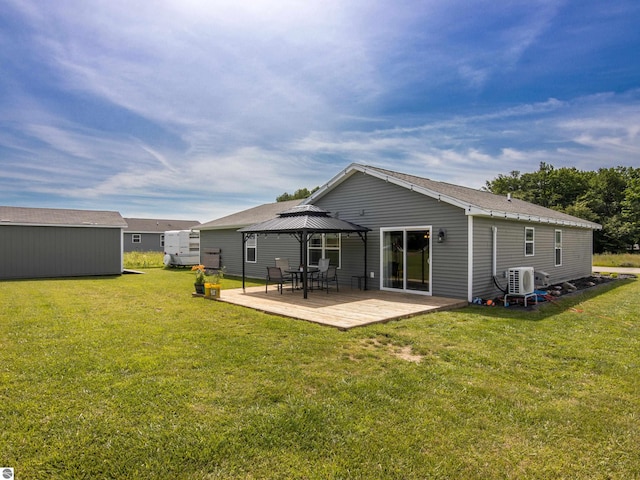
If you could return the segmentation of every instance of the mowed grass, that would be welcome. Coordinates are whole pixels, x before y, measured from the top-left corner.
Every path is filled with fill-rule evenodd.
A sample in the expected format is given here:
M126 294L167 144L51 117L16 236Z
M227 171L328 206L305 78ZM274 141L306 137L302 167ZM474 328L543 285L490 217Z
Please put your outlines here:
M371 479L640 478L640 321L640 281L623 280L533 312L495 307L471 307L343 332L309 323L273 316L226 304L192 297L193 277L190 271L153 269L144 274L109 278L0 282L0 466L15 467L17 479L175 478L186 479L328 478ZM225 278L223 289L240 285L237 280Z
M640 254L637 253L633 254L614 254L607 253L603 254L593 254L593 265L609 267L629 267L640 268Z

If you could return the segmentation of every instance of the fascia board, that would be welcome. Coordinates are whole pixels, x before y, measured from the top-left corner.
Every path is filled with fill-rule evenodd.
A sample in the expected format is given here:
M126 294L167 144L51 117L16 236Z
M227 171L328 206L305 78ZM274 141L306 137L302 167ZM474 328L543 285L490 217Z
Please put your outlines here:
M602 226L596 223L584 222L577 222L533 215L521 214L497 211L489 211L470 206L466 211L467 216L473 216L520 221L534 223L585 228L596 230L601 230Z

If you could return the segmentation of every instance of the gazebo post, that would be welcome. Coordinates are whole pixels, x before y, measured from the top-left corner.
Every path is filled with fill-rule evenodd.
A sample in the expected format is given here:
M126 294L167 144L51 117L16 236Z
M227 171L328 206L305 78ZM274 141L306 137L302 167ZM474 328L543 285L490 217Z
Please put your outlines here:
M304 299L307 299L308 292L307 279L307 253L308 237L308 233L306 229L302 229L302 261L303 267L302 276Z
M367 273L368 268L367 263L367 233L365 230L364 235L364 284L364 288L365 292L368 288L367 287L368 271Z
M245 293L245 263L245 255L246 255L245 251L245 246L247 238L245 234L243 232L242 234L242 283L243 293Z

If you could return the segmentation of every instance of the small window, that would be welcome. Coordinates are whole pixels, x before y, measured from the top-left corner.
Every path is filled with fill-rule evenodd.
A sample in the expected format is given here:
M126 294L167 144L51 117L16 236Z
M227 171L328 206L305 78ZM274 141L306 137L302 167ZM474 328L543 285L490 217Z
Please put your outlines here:
M255 234L251 234L251 235L247 237L245 245L245 258L247 263L257 263L257 237Z
M141 243L141 234L132 234L132 243Z
M562 266L562 231L560 230L555 230L555 266Z
M164 247L165 242L165 238L164 234L161 234L160 237L160 243L161 247Z
M534 256L535 252L534 246L535 236L534 227L525 227L525 256Z

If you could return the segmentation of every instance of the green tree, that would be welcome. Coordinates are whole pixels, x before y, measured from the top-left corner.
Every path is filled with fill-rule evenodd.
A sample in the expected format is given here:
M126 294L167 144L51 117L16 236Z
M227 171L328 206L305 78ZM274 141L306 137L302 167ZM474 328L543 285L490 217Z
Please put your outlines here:
M573 167L556 169L551 165L541 162L538 171L522 174L518 171L513 171L508 175L499 175L496 179L486 182L485 189L494 193L504 195L509 193L518 198L561 211L583 219L599 223L603 226L602 231L596 231L594 237L594 250L599 253L607 251L616 252L628 250L629 246L640 242L640 169L629 167L604 168L597 171L580 171Z
M301 188L297 190L292 194L286 192L276 198L276 202L282 202L291 200L302 199L308 198L310 196L320 188L317 186L310 191L306 188Z

